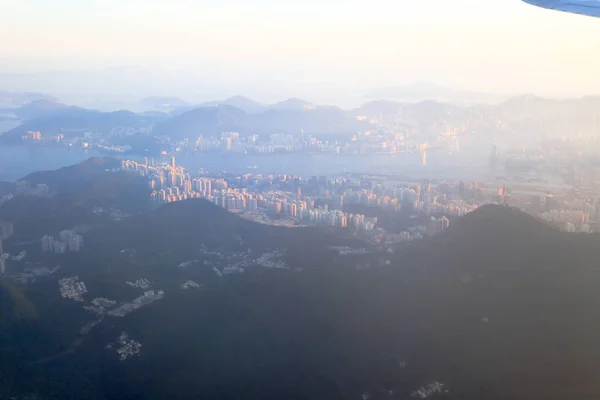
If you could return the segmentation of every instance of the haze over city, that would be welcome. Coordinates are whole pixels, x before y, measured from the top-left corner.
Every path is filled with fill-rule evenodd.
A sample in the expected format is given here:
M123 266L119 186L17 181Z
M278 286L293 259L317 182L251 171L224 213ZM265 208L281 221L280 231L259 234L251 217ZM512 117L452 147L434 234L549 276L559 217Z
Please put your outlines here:
M0 0L0 227L0 399L86 400L283 400L598 400L600 396L600 262L600 18L600 0L324 0L320 1L166 0Z
M531 93L556 97L575 97L600 93L600 82L596 78L600 65L600 26L594 19L542 10L516 0L462 0L380 1L376 2L327 0L323 1L156 1L84 1L60 0L53 2L38 0L19 1L3 0L0 4L0 36L6 38L0 45L0 87L12 91L46 91L71 104L103 100L131 99L133 95L176 95L190 101L210 100L241 94L263 102L272 102L295 96L323 104L334 104L344 107L356 106L365 100L373 89L419 82L431 82L456 89L504 95ZM25 77L5 74L39 74Z

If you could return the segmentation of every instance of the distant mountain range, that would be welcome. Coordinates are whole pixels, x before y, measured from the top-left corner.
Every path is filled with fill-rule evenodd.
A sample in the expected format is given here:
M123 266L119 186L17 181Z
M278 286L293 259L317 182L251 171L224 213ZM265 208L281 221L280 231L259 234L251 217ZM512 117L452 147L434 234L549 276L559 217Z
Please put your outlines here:
M316 109L318 107L314 104L304 100L296 98L287 99L270 105L261 104L249 98L242 96L234 96L221 101L212 101L199 104L199 105L183 107L177 110L177 114L197 108L221 106L231 106L242 110L249 114L254 114L264 112L270 110L304 111Z
M556 137L576 132L592 132L600 130L600 97L586 97L579 99L555 100L526 95L512 98L495 105L475 105L469 106L428 100L415 103L386 100L377 100L366 103L357 109L345 110L329 106L319 106L301 99L290 99L271 105L264 105L245 97L239 96L198 105L191 105L178 98L157 97L144 99L139 103L154 112L136 113L128 111L103 112L75 107L44 99L32 102L12 111L23 121L22 125L3 134L0 138L3 143L18 143L27 131L40 131L44 134L63 134L68 137L77 137L88 131L107 131L118 128L129 128L133 130L152 127L152 136L161 136L176 140L196 138L200 135L219 135L225 131L236 131L243 135L280 133L297 134L302 130L309 135L350 135L373 129L372 121L398 127L407 124L434 132L449 123L460 125L469 121L488 121L491 127L498 126L491 121L502 121L506 131L518 134L545 131ZM138 144L145 149L156 147L139 137Z
M182 100L174 98L152 98L144 99L140 102L153 109L168 111L171 115L164 113L150 113L138 114L127 111L104 112L84 109L46 100L36 101L15 110L15 114L23 120L23 124L3 134L0 139L5 143L19 143L23 135L30 131L55 134L61 133L68 137L78 136L87 131L106 131L118 127L141 128L154 125L153 136L167 136L173 139L194 138L201 134L208 135L219 135L224 131L237 131L243 134L298 133L303 129L308 134L350 134L369 129L369 124L356 120L352 114L335 107L319 107L301 99L291 99L268 106L263 105L241 96L237 96L225 100L206 103L198 106L189 106Z
M564 119L568 120L575 119L579 119L600 118L600 96L589 96L576 99L565 99L561 100L545 98L529 94L511 98L494 108L501 116L510 119L543 119L552 118L558 120Z
M370 124L354 119L352 115L340 109L333 107L326 107L306 108L296 100L275 106L266 108L262 112L248 113L241 109L228 105L197 108L157 124L153 130L153 134L160 135L167 135L174 139L193 138L201 135L217 135L225 131L235 131L244 134L261 134L282 133L299 134L302 129L307 134L331 134L346 135L370 129Z
M355 115L364 115L392 125L400 119L415 122L424 126L435 126L440 123L478 120L501 121L506 127L506 132L511 133L529 135L533 132L546 131L549 136L559 137L563 135L570 135L574 132L589 132L600 131L600 97L586 97L575 99L554 100L530 95L515 96L495 105L476 105L468 106L427 100L416 103L408 103L385 100L368 102L359 108L351 112Z
M265 111L268 107L266 106L246 97L242 96L234 96L221 101L215 101L207 102L200 104L200 107L208 107L225 106L229 106L237 108L247 113L257 113ZM188 111L190 110L188 106Z
M65 102L88 108L98 108L104 111L112 111L130 106L132 111L147 111L136 108L136 97L168 96L173 93L185 99L221 99L235 93L248 93L251 97L260 95L263 102L272 103L275 99L300 93L304 96L314 98L323 98L323 85L315 82L290 82L282 84L269 80L239 84L229 82L220 76L208 77L194 71L171 71L153 68L130 66L119 66L99 70L81 71L54 71L35 73L0 73L0 89L13 92L40 92L53 94ZM493 95L465 90L457 90L426 82L413 83L415 84L377 87L368 90L352 89L356 85L331 86L331 94L326 102L336 105L335 96L345 96L339 100L345 100L349 95L352 99L350 104L361 99L368 100L388 99L406 102L417 102L427 100L465 104L482 103L486 104L497 103L508 98L509 94L503 96Z
M39 131L46 135L64 134L66 138L82 137L84 133L97 131L106 132L119 128L125 128L138 129L151 126L161 119L161 115L150 115L138 114L128 111L103 112L67 106L61 104L43 101L43 103L36 102L14 111L25 119L21 125L4 133L0 138L0 142L14 144L21 142L21 137L29 131Z
M23 120L28 120L51 116L63 112L70 107L56 101L42 99L33 101L19 108L14 111L15 115ZM78 107L71 107L74 111Z

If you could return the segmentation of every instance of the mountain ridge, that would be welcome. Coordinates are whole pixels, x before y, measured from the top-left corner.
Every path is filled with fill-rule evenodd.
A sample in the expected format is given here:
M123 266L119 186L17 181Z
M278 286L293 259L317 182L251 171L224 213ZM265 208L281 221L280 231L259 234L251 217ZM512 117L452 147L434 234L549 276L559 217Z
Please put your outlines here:
M288 260L293 268L310 268L310 262L300 259L307 258L314 261L320 257L324 260L330 260L335 251L330 250L331 246L353 243L368 247L368 244L338 231L312 227L291 228L266 225L245 219L203 199L190 199L164 205L156 209L145 213L134 215L113 226L107 226L108 230L90 233L89 240L96 253L106 253L123 246L138 249L137 252L152 253L174 253L181 262L199 257L203 251L198 252L200 244L205 247L228 249L239 251L250 249L262 252L267 252L285 249L284 259ZM154 232L152 236L140 241L146 232ZM311 248L312 254L306 254L306 248Z
M40 99L27 104L15 110L15 115L22 119L27 120L51 116L64 111L70 106L58 102L44 99Z
M235 131L245 135L258 133L262 134L281 133L298 133L302 128L308 134L346 134L355 133L362 129L369 129L369 124L357 120L336 107L318 108L313 110L277 109L268 109L259 113L249 114L238 108L226 105L198 108L184 113L156 125L152 132L157 135L168 135L176 140L196 137L200 134L217 136L226 131Z
M366 121L376 121L392 127L417 126L424 130L449 122L458 123L473 120L503 120L505 125L504 132L527 132L533 129L552 128L555 135L563 135L566 126L584 131L594 129L600 105L600 97L589 96L577 99L553 100L530 95L515 96L495 105L464 106L432 100L426 100L410 103L387 100L369 101L357 109L343 110L334 106L319 106L300 99L289 99L273 105L263 105L243 96L235 96L225 100L174 108L167 113L151 112L138 114L127 111L103 112L67 106L45 100L29 104L16 110L26 119L23 124L3 134L0 141L11 144L21 143L21 137L29 131L39 131L44 135L64 134L68 138L81 137L85 131L108 131L118 128L138 129L154 141L153 135L179 140L197 137L201 135L218 136L225 131L237 131L243 135L280 133L297 134L302 129L309 135L350 135L377 128ZM569 120L569 124L556 122ZM146 143L137 147L143 150ZM356 118L367 117L364 121ZM151 127L152 135L147 134Z

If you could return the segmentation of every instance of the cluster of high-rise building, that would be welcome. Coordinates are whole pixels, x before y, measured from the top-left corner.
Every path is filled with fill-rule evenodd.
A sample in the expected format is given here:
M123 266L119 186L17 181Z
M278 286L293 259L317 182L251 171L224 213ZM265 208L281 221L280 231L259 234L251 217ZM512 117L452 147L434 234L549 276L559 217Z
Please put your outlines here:
M239 132L222 132L221 136L211 136L207 137L202 135L198 136L195 141L183 141L176 144L181 149L186 149L197 152L221 152L250 153L263 154L268 153L296 152L304 150L308 144L302 135L296 136L288 134L275 134L269 135L269 140L260 140L259 135L240 136Z
M375 227L377 223L377 218L368 218L361 214L355 213L348 213L337 209L329 210L327 206L319 206L319 207L311 210L307 210L302 219L316 225L346 228L351 228L358 231L372 231Z
M53 252L58 254L62 254L68 252L76 252L80 251L83 245L83 236L72 230L64 230L59 233L58 239L51 235L44 235L41 239L41 247L43 252Z
M366 233L376 241L395 241L412 240L421 237L423 232L405 232L389 235L381 230L376 230L378 218L368 218L363 214L343 211L344 205L360 205L368 208L377 207L395 212L401 210L403 204L416 211L430 214L444 212L461 215L476 208L462 200L458 204L449 202L446 194L434 192L430 185L389 185L368 181L337 178L329 180L324 176L305 179L301 177L280 175L247 174L226 179L219 177L191 177L184 168L177 166L173 157L168 165L155 165L153 160L146 159L143 163L127 160L122 161L122 168L148 178L150 186L155 190L151 194L153 202L157 205L194 198L203 198L226 209L253 212L260 211L271 216L289 218L305 224L343 228L347 228ZM316 198L323 204L316 205ZM262 187L269 188L265 190L258 189Z
M338 153L361 154L389 154L404 153L423 152L436 145L436 140L432 141L428 141L421 137L409 138L403 133L392 131L378 130L362 132L356 135L348 142L339 145Z
M237 176L213 177L205 176L191 177L184 168L177 166L173 157L170 164L156 166L153 161L141 163L133 161L123 161L123 169L135 172L148 178L153 191L152 198L156 205L193 198L203 198L226 209L259 212L273 216L285 217L307 224L341 227L368 232L378 240L412 240L424 234L436 234L446 229L449 224L447 217L462 216L477 209L481 204L492 203L514 206L557 224L566 231L592 232L597 230L600 219L600 208L594 199L579 200L556 194L531 195L539 188L529 185L520 185L516 188L504 183L500 185L486 183L479 181L468 182L458 181L406 181L366 176L329 179L323 176L304 177L281 175L245 174ZM435 217L424 225L422 230L401 232L392 236L377 229L377 221L371 220L358 213L350 213L346 211L351 205L354 210L377 208L393 212L408 212ZM229 133L228 139L237 139L236 135Z
M242 136L237 132L222 132L220 136L208 136L200 135L194 141L186 140L175 143L176 147L181 150L197 152L223 152L263 154L268 153L315 152L355 155L360 154L386 154L422 152L437 145L443 140L454 137L465 129L449 129L440 135L420 135L415 132L410 133L382 127L376 129L359 133L348 140L321 140L306 134L301 130L296 134L290 134L252 135Z
M170 166L154 167L132 161L123 161L123 168L131 171L135 171L149 177L151 187L162 187L153 192L151 196L156 205L193 198L203 198L226 209L235 210L257 211L261 209L272 215L284 216L319 225L343 227L348 227L348 222L354 215L348 215L340 210L329 210L327 206L315 208L315 201L309 196L302 196L299 189L295 193L278 190L272 190L260 193L250 191L246 188L232 188L224 178L210 178L204 177L192 178L181 168L177 167L173 158ZM372 229L374 224L370 221L353 222L350 226L367 230ZM248 174L239 179L248 181L252 177ZM162 177L169 175L171 179L167 180ZM272 180L275 178L271 176L265 179Z
M59 144L63 142L64 138L64 134L60 133L56 133L48 134L47 132L43 134L39 131L28 131L26 134L21 136L22 141L29 144L40 143L48 144L53 143Z
M41 132L39 131L28 131L23 137L23 139L27 140L36 141L40 141L42 137Z
M549 211L541 213L540 217L545 220L558 224L567 232L576 232L591 233L592 229L590 223L590 213L582 210L561 210L553 209Z
M193 198L203 198L226 209L254 212L260 211L271 216L289 218L304 224L352 229L362 233L377 243L404 241L419 239L426 233L430 235L440 233L449 226L448 218L434 219L421 229L411 230L390 234L377 227L377 218L368 218L363 214L343 211L345 206L356 205L371 208L375 207L398 213L404 206L415 212L429 215L442 214L461 216L477 208L477 204L466 200L458 193L462 190L465 196L475 190L480 190L481 184L459 185L460 189L444 184L434 187L428 182L421 184L386 183L368 179L335 178L330 180L323 176L314 176L307 179L301 177L245 174L227 179L220 177L191 177L184 168L178 167L173 157L170 164L155 166L153 160L142 163L128 160L122 162L123 169L135 172L148 178L153 191L152 198L156 205ZM322 204L316 205L316 198ZM261 186L269 189L260 190Z

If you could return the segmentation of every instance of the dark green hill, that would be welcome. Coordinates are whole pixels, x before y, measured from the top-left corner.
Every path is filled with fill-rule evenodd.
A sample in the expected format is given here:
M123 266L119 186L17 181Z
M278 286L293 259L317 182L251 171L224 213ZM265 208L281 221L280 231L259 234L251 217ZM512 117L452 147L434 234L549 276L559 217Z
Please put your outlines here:
M592 265L595 260L600 260L600 249L593 244L600 243L600 236L596 234L570 234L560 231L544 222L514 208L492 205L486 205L459 220L445 233L413 244L398 255L397 263L415 267L422 271L432 267L437 272L457 275L461 273L483 273L487 270L491 271L512 270L523 268L541 273L540 270L581 265Z
M119 166L119 161L111 158L92 158L79 164L51 171L37 172L22 178L33 185L40 184L47 184L52 194L50 197L43 197L20 195L0 206L0 219L13 222L15 230L14 241L36 240L45 234L82 225L89 225L99 220L93 214L94 207L101 207L107 210L114 208L126 213L134 213L144 211L150 206L149 200L150 190L143 179L125 172L111 170Z
M330 245L357 244L363 246L367 244L354 238L337 232L314 228L287 228L261 224L244 219L205 200L197 199L171 203L151 212L133 216L104 229L91 232L87 237L88 247L99 253L106 254L126 248L132 248L150 258L154 257L158 254L171 254L181 261L192 260L202 254L201 248L225 252L253 250L262 252L285 249L286 259L297 267L326 266L335 252L329 249Z
M600 237L562 233L515 209L488 205L456 222L447 232L396 251L389 266L356 270L353 258L336 257L323 249L339 239L331 232L312 229L275 228L247 221L201 200L174 203L88 233L85 252L80 253L68 273L83 276L90 291L123 285L121 275L131 264L113 255L132 248L146 253L149 262L137 267L136 274L152 274L151 258L170 253L184 260L201 246L218 249L227 255L249 246L258 250L286 247L306 267L303 272L275 270L262 273L230 276L200 290L185 291L176 286L162 286L167 280L151 279L156 287L165 287L165 298L122 318L108 318L95 329L75 353L28 372L32 374L30 392L39 391L51 398L75 398L80 390L87 398L124 399L233 399L252 398L275 399L422 399L415 391L439 381L445 386L441 393L426 398L471 400L596 399L600 394L600 348L595 345L600 334ZM104 346L125 330L143 345L139 358L121 362ZM164 268L164 274L180 276L180 269ZM39 376L52 376L51 382L40 380ZM104 264L108 260L114 262L109 270ZM78 385L70 386L73 375Z
M0 220L7 220L13 222L15 231L13 239L19 241L36 240L45 234L52 233L82 225L90 225L99 220L93 215L94 207L102 207L107 211L112 208L128 213L143 211L150 206L148 188L132 176L121 172L109 177L100 177L84 186L70 191L61 192L51 197L17 196L0 207Z
M162 359L170 373L160 373L164 384L147 386L124 383L148 380L154 373L127 369L119 385L152 399L168 394L174 398L185 398L186 393L203 393L209 398L242 398L246 395L269 398L356 398L367 392L375 399L410 399L413 391L433 381L443 382L450 393L438 398L467 399L538 399L593 398L600 393L600 385L594 377L600 370L594 360L600 358L594 339L600 335L600 317L596 311L600 304L600 269L597 265L599 240L594 236L567 235L556 231L543 223L511 208L488 206L466 217L447 233L398 252L394 267L368 270L340 269L319 269L299 274L277 273L232 280L218 291L192 297L181 297L177 294L125 323L127 331L139 333L141 341L150 344L145 362ZM243 232L245 223L226 222L222 225ZM205 215L206 226L212 226L225 215L216 214L213 219ZM164 223L172 218L171 208L161 210ZM195 211L195 203L182 204L186 211ZM152 232L160 231L160 225L143 225ZM193 218L185 226L192 227L202 222ZM170 384L185 391L169 391ZM165 235L151 244L159 246ZM175 235L174 242L186 239Z
M25 242L34 240L38 240L44 235L50 233L56 233L61 230L68 229L81 225L85 225L91 223L93 219L92 211L85 208L64 202L58 200L58 197L51 198L28 196L19 196L0 206L0 219L11 221L14 225L14 236L10 238L16 242Z
M120 168L120 161L114 158L104 157L93 157L78 164L54 170L36 172L26 176L21 179L34 184L47 184L52 191L63 191L81 187L93 181L99 177L107 174L107 170L116 168Z

